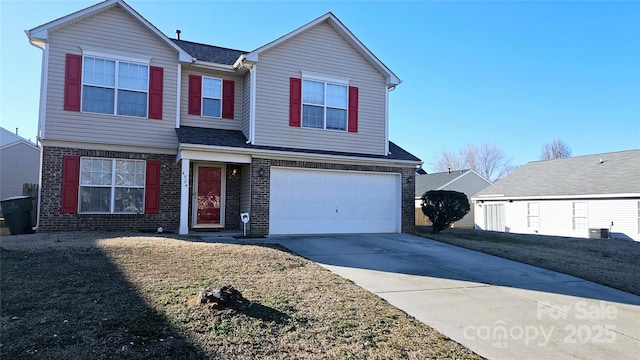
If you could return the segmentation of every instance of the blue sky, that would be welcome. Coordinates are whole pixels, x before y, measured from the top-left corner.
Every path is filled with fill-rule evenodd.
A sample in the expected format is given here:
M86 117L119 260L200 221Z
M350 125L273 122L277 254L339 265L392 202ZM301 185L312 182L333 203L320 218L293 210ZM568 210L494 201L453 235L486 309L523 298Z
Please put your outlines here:
M445 150L457 150L469 144L491 143L501 147L515 166L538 159L543 144L559 138L571 147L574 156L640 148L640 2L586 1L339 1L285 1L169 1L129 0L129 4L169 37L174 37L176 28L182 30L181 39L244 50L252 50L330 11L334 13L373 53L404 81L390 95L390 139L425 161L424 167L429 172L434 156ZM36 140L41 61L41 51L30 45L23 31L91 5L98 1L0 1L0 124L11 131L20 128L20 135Z

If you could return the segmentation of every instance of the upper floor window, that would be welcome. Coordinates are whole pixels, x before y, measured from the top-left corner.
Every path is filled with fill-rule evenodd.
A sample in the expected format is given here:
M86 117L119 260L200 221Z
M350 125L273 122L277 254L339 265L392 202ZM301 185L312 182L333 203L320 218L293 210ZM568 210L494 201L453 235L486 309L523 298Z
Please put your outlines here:
M147 117L148 104L149 70L148 65L95 57L85 56L83 60L82 87L82 112L112 114L142 117Z
M205 116L218 118L222 117L222 81L221 79L202 76L202 115Z
M348 101L348 88L346 85L334 84L333 83L304 79L302 86L302 127L346 131L347 129Z
M134 160L103 158L84 158L80 158L80 179L79 183L80 197L80 213L144 213L144 204L146 165L146 160Z
M586 202L573 202L572 206L573 214L573 230L587 230L586 206Z

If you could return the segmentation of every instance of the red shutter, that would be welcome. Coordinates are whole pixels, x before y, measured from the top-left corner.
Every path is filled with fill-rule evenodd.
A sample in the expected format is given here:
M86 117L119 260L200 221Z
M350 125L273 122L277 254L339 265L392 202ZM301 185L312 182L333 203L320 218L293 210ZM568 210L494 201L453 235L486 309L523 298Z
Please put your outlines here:
M189 82L188 105L188 114L195 115L201 115L201 103L202 81L202 77L195 75L189 75Z
M146 173L145 196L145 213L150 214L155 214L159 213L160 187L160 162L155 160L146 160Z
M234 97L235 85L234 81L230 80L223 80L222 99L222 118L230 119L234 119Z
M78 209L79 176L80 170L80 156L64 156L63 160L62 181L61 206L61 213L77 213Z
M71 111L80 111L81 97L82 60L82 55L66 54L65 75L64 104L64 110Z
M358 87L349 86L349 93L348 116L348 132L358 132L358 91L359 93Z
M149 74L149 93L148 116L151 119L162 119L163 105L163 68L151 66Z
M301 116L302 94L302 82L300 78L290 78L290 117L289 126L301 127Z

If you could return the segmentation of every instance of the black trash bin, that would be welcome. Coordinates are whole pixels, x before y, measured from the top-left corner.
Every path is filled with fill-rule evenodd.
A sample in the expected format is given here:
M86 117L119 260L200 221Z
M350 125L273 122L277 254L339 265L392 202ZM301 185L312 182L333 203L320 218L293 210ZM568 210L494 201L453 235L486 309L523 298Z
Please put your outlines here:
M14 197L8 198L0 202L5 221L9 228L12 235L25 234L29 234L33 233L32 226L32 218L31 213L33 209L33 205L31 197L27 196L18 196Z

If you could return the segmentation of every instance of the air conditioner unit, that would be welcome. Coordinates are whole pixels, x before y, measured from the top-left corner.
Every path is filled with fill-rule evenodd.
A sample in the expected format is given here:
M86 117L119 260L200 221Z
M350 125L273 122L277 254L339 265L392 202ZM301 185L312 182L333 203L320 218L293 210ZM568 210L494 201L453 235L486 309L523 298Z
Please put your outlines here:
M589 238L594 239L608 239L609 237L609 229L607 228L590 228L589 231Z

